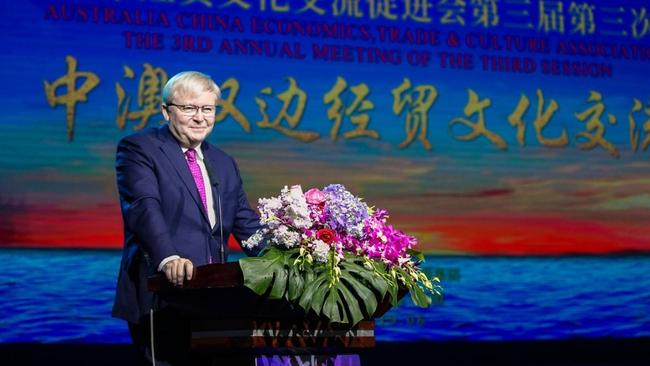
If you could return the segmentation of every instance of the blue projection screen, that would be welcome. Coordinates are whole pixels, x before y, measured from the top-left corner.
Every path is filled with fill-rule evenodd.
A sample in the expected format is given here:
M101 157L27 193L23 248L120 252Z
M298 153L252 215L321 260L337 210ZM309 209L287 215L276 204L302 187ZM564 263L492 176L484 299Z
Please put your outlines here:
M0 259L17 265L0 275L1 342L128 342L127 326L109 316L122 242L122 226L114 173L115 144L122 136L163 123L160 107L162 85L177 72L194 69L211 75L223 90L216 125L209 139L237 159L250 201L275 195L284 185L301 184L304 190L339 182L372 205L388 209L394 226L418 238L419 249L427 254L426 271L441 278L446 298L428 310L415 307L407 299L377 322L378 340L469 340L550 339L650 336L650 237L648 233L650 198L650 98L650 8L645 1L491 0L202 0L49 1L3 1L0 39L4 47L0 72L5 87L0 103L4 115L0 124Z

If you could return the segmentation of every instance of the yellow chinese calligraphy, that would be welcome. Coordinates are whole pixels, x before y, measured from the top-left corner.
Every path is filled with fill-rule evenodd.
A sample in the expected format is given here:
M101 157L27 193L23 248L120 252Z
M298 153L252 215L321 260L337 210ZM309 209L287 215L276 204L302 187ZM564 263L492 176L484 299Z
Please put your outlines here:
M438 8L444 13L440 19L440 24L454 24L465 25L465 20L464 16L466 5L466 0L439 0L438 4Z
M118 99L118 114L116 118L116 123L119 129L125 129L127 120L133 120L140 119L139 123L132 128L135 130L140 130L146 126L151 116L160 113L160 107L162 102L161 93L162 89L167 82L168 78L166 71L159 67L155 68L150 64L145 63L143 72L140 77L138 86L137 101L140 110L130 111L131 97L126 95L124 88L117 81L115 88ZM129 67L124 65L124 77L130 79L134 79L134 71Z
M392 109L394 114L399 116L408 104L405 124L406 138L398 147L403 148L407 147L413 142L419 130L418 141L428 150L432 150L432 144L427 140L428 120L428 113L437 98L438 94L436 88L432 85L420 85L412 89L411 81L405 77L401 85L392 90L393 100L393 104Z
M221 98L218 102L218 111L215 118L215 122L220 122L224 120L229 116L233 118L247 133L250 133L251 129L249 121L246 117L235 105L235 100L239 91L239 81L233 78L228 78L221 86ZM224 98L225 91L228 91L228 96Z
M542 30L547 33L551 32L564 33L564 10L563 3L559 1L549 1L539 0L539 14L538 29Z
M298 139L303 142L310 142L319 138L319 133L310 131L299 131L295 129L299 124L305 109L307 100L307 96L305 92L297 86L296 80L289 76L289 86L287 90L277 95L276 98L283 103L282 107L271 123L267 110L267 102L262 98L256 96L255 100L262 115L262 120L257 122L257 125L262 128L271 128L287 136ZM261 94L266 95L272 95L272 88L267 87L261 90ZM285 119L290 127L290 129L280 125ZM292 113L288 110L295 102L295 107Z
M503 20L501 23L503 27L507 28L524 29L534 29L533 16L530 7L531 1L502 0L502 2L508 3L504 6L508 8L504 13Z
M472 141L481 136L485 136L488 140L497 146L500 150L507 150L507 143L498 135L486 128L485 121L484 110L491 105L491 100L487 98L480 101L478 96L474 90L468 89L469 98L464 110L465 117L470 117L475 114L477 115L477 121L475 122L465 118L454 118L449 123L450 133L454 126L455 125L460 124L470 128L470 132L466 134L458 136L452 136L456 139L462 141Z
M366 112L374 108L374 103L366 99L369 93L369 89L365 82L349 88L354 96L353 102L349 105L344 105L341 97L348 87L346 80L341 77L337 77L337 81L330 91L325 94L323 98L324 103L333 105L327 111L328 119L333 120L335 124L330 131L330 136L333 141L337 138L344 117L348 117L352 123L357 126L354 130L343 133L345 139L364 137L368 137L378 139L379 135L377 131L367 129L370 118Z
M397 19L397 16L392 12L396 7L395 0L368 0L368 5L370 18L373 19L380 17L391 20Z
M321 15L325 14L325 10L317 6L317 4L318 0L302 0L305 2L305 6L297 11L296 13L301 13L305 12L309 10L319 15Z
M575 113L576 118L581 122L586 122L586 132L578 132L575 137L577 146L583 150L590 150L600 145L604 149L611 155L617 158L620 156L619 151L608 141L604 138L605 126L600 119L605 110L602 95L596 91L591 91L588 102L596 103L583 112ZM616 123L616 118L613 114L608 114L608 121L611 125ZM579 142L584 139L586 142Z
M473 25L480 25L486 28L498 26L500 21L499 14L498 4L497 0L471 0L472 12L474 20Z
M404 6L402 15L401 19L409 19L413 20L417 22L426 23L430 23L432 20L429 14L429 8L432 7L428 0L403 0Z
M582 35L591 34L595 33L595 23L594 12L595 6L591 5L587 3L579 3L571 2L569 9L569 13L571 17L571 27L572 25L571 33L578 33Z
M543 146L548 147L565 147L568 143L568 137L566 129L563 129L560 137L554 138L548 138L543 136L543 131L559 107L557 102L552 98L548 107L544 110L544 99L543 92L538 88L536 92L538 101L535 120L533 124L536 132L537 141ZM523 94L513 112L508 116L508 120L511 125L517 129L517 141L521 146L525 146L525 132L526 126L523 118L529 107L530 103L528 97Z
M360 0L332 0L332 15L336 17L346 15L351 17L360 18L364 16L363 12L360 9Z
M211 0L185 0L181 5L186 6L184 5L189 5L197 2L202 4L209 8L210 8L213 6Z
M278 0L270 0L271 6L271 10L275 12L289 12L290 8L288 1L283 5L278 4ZM267 7L267 0L260 0L260 10L265 11Z
M604 35L615 36L627 36L628 32L626 28L622 28L625 24L625 8L620 6L618 7L602 7L598 8L598 20L601 25L599 28L599 33Z
M526 128L526 124L523 119L523 117L527 111L530 105L529 100L526 95L522 94L518 103L514 110L508 117L508 121L510 125L516 128L516 137L518 142L520 146L525 146Z
M638 148L638 144L640 136L634 114L642 110L646 116L646 120L644 122L642 126L643 132L645 133L645 137L641 144L642 151L646 151L648 146L650 143L650 106L644 106L639 99L634 98L634 104L628 115L629 124L630 132L630 139L633 151L636 152Z
M648 19L646 8L639 9L631 9L632 14L634 19L631 25L631 31L633 38L639 39L642 38L648 34L650 30L650 19Z
M249 9L251 5L245 1L243 0L229 0L229 1L219 6L222 8L228 7L234 5L242 9L247 10Z
M48 104L52 107L59 105L66 105L67 136L69 141L73 141L74 131L75 115L76 111L75 108L77 103L87 101L87 94L99 84L100 80L96 74L91 72L76 72L77 62L75 57L66 55L67 73L63 76L51 83L44 81L45 92ZM65 94L57 94L57 89L61 87L65 87ZM77 79L84 79L80 87L77 89Z

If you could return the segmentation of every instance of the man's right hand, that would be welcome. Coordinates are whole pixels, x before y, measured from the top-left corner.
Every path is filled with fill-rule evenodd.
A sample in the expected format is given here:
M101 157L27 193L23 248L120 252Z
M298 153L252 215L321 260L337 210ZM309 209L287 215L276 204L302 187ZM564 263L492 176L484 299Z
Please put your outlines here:
M179 259L174 259L166 263L165 264L162 269L165 274L167 279L175 285L178 286L182 286L185 279L191 280L193 275L194 269L193 263L189 259L183 258L177 258Z

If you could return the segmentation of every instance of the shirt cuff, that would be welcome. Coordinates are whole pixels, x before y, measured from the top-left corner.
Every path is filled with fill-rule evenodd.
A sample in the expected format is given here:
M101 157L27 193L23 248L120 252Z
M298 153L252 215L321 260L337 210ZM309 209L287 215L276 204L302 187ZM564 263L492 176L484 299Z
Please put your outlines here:
M171 261L176 259L180 259L180 256L178 255L173 255L163 259L160 263L158 267L158 271L162 271L163 268L165 264Z

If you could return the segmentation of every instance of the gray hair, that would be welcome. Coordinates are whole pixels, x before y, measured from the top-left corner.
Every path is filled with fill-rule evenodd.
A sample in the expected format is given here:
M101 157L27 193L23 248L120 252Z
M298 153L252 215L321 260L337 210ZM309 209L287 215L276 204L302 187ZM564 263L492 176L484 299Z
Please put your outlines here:
M169 103L173 102L174 97L181 94L197 95L206 92L214 93L217 101L220 97L220 89L209 75L196 71L184 71L173 76L165 85L162 92L162 99L163 103Z

